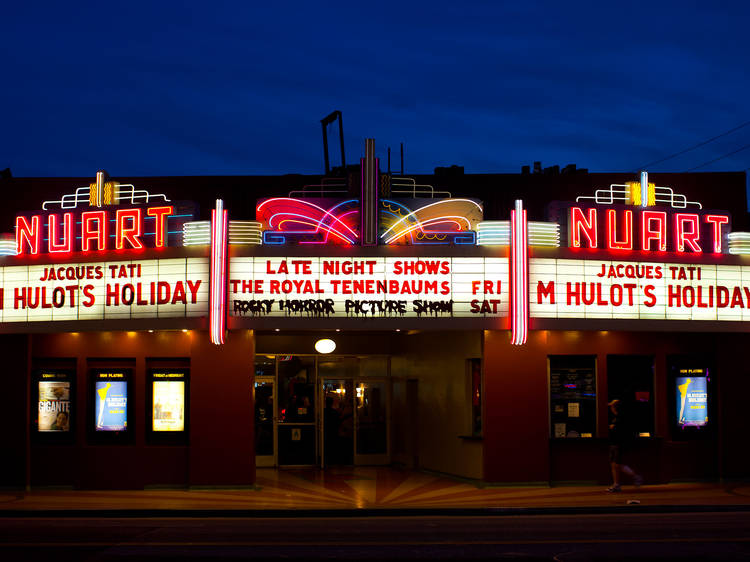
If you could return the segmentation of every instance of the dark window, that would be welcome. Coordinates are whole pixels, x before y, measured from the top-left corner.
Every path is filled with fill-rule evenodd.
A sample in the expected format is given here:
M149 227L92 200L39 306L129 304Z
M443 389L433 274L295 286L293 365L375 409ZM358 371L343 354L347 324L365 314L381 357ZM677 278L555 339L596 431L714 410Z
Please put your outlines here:
M592 355L562 355L549 357L550 418L551 424L550 433L553 438L587 438L594 437L596 432L596 357Z

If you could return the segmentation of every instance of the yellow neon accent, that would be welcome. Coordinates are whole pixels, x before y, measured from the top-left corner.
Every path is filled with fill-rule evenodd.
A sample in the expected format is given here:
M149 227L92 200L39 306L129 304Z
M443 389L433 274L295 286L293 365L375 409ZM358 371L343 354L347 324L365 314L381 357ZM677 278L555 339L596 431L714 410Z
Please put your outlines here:
M115 195L118 184L112 181L109 181L104 183L103 204L110 205L116 203L116 199Z
M641 190L641 186L639 182L626 182L627 190L626 199L627 197L626 203L630 205L640 206L642 205ZM655 184L649 182L647 192L647 206L653 206L656 204L655 197Z
M91 183L90 185L89 204L91 206L96 206L97 204L97 188L96 183Z

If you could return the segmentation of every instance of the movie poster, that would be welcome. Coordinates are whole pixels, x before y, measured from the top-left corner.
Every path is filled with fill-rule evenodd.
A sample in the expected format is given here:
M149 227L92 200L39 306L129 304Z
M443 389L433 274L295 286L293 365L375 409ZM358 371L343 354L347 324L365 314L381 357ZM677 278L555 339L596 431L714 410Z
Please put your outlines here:
M70 431L70 393L71 385L69 381L54 381L44 380L38 382L38 390L39 394L38 405L38 430L41 432L66 432Z
M153 383L153 396L152 429L154 431L166 432L173 431L184 431L185 427L185 380L155 380Z
M97 380L95 383L95 402L96 422L95 427L96 431L123 431L127 429L127 382L123 380Z
M707 395L707 376L685 376L676 378L676 393L678 420L678 424L681 428L688 427L700 427L705 426L708 422Z

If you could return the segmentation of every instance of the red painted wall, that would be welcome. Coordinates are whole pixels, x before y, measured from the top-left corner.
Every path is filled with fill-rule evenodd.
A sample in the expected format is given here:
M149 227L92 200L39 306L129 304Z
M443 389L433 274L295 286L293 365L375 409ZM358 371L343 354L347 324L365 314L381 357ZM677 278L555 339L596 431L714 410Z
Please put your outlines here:
M0 337L0 357L2 357L2 373L3 405L0 409L0 425L3 429L3 452L0 464L0 487L24 489L27 478L26 472L28 448L27 425L29 401L28 396L29 336L21 334L19 335L5 335Z
M742 351L750 341L747 334L716 333L532 331L526 346L510 346L509 331L485 331L484 343L484 480L502 482L540 482L566 480L593 480L605 482L609 477L606 455L607 419L607 354L653 355L655 366L654 393L655 415L655 438L641 441L634 458L646 474L648 481L715 477L736 478L750 475L750 452L741 444L747 441L747 431L741 415L747 408L747 398L750 394L750 368L743 359ZM550 440L549 432L547 355L597 354L597 438L576 441ZM715 437L702 441L671 441L668 402L674 398L668 386L667 355L689 355L697 353L714 356L718 422Z
M76 365L75 443L71 445L54 445L31 442L30 481L32 486L59 485L93 489L139 489L147 486L230 485L246 485L254 482L253 408L251 391L254 356L252 333L248 331L231 333L225 346L213 346L206 331L162 331L158 332L99 332L72 334L32 335L32 364L36 366L62 364ZM131 366L134 374L131 403L133 441L128 444L95 444L87 430L89 411L88 368L105 364ZM146 428L150 414L146 400L146 374L148 367L158 365L189 366L190 374L189 444L157 444L147 439ZM29 423L29 415L23 415L23 423Z

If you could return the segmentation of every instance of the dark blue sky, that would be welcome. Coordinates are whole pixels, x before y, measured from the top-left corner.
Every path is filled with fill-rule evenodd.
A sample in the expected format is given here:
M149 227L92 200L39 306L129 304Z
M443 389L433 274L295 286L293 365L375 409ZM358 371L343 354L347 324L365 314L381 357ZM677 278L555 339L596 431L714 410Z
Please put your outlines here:
M2 11L0 105L0 168L11 167L14 176L91 176L101 167L114 176L168 175L320 173L323 166L320 119L336 108L343 111L347 159L355 162L363 151L363 138L373 136L383 161L386 147L405 143L407 173L431 172L435 166L459 164L469 172L514 172L538 159L545 165L575 163L592 171L629 171L695 144L750 120L750 42L747 37L750 6L745 2L716 3L607 2L402 2L188 2L6 3ZM684 171L750 143L749 125L706 146L653 167L650 171ZM750 167L749 148L699 170L743 170Z

